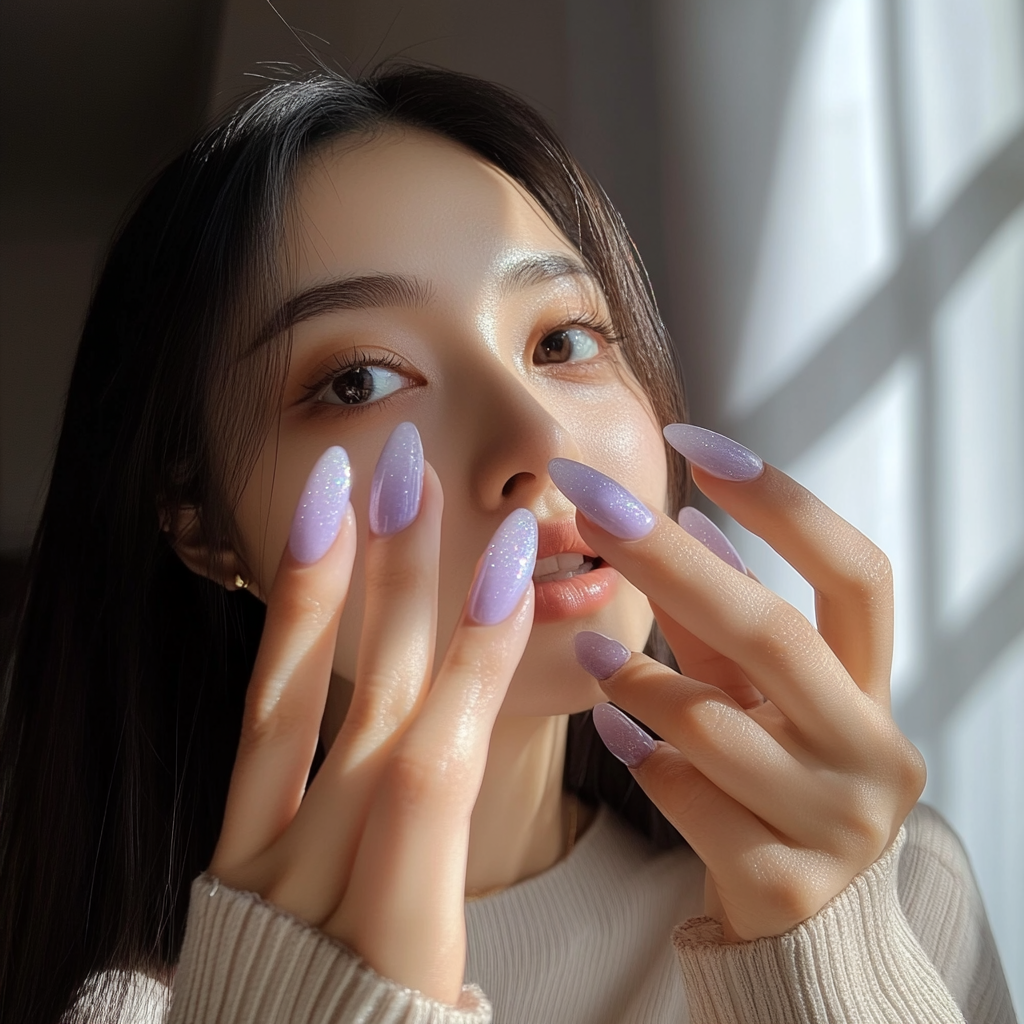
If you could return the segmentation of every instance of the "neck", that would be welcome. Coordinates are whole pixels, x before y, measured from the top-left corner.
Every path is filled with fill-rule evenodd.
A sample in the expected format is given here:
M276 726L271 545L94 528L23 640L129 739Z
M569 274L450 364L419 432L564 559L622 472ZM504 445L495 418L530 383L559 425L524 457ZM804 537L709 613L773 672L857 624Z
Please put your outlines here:
M499 715L492 733L483 782L471 820L466 883L466 895L477 895L510 885L547 870L564 855L566 840L566 804L561 790L566 743L567 716L540 718L506 717Z

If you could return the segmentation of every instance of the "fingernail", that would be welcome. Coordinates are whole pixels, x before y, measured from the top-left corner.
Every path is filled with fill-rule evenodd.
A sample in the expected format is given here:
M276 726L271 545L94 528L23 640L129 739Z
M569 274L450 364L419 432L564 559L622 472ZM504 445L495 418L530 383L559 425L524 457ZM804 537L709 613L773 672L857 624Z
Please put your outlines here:
M600 703L593 708L593 720L595 728L608 750L623 763L632 769L642 764L656 749L655 740L617 708L607 703Z
M690 424L670 424L664 428L663 433L669 444L696 466L721 479L736 482L751 481L762 474L764 466L763 460L753 452L736 442L715 432Z
M691 536L728 564L742 573L746 574L746 567L740 555L724 533L706 516L693 506L686 506L679 511L677 519L680 526Z
M424 467L422 443L417 428L411 422L403 422L394 429L387 441L378 460L371 486L369 513L370 528L376 534L383 536L394 534L404 529L414 521L419 511L421 501Z
M574 641L575 653L578 662L585 670L599 680L607 679L621 668L630 659L630 651L621 643L598 632L590 631L581 631L575 635Z
M513 612L531 581L536 561L538 542L537 520L529 510L520 508L512 512L497 529L487 549L471 591L468 614L471 620L480 625L494 625L504 620Z
M549 474L560 491L589 518L611 534L623 540L635 540L644 537L653 529L655 518L648 508L627 490L607 476L583 464L567 459L555 458L548 463Z
M326 450L316 463L308 479L306 488L297 508L289 536L289 547L292 554L298 561L309 564L318 561L332 545L336 537L349 500L351 485L351 469L346 451L337 445Z

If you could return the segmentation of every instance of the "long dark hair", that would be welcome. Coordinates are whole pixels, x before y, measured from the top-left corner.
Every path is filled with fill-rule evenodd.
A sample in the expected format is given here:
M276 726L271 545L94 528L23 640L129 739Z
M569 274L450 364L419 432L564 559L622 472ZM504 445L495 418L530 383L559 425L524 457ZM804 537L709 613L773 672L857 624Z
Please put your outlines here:
M210 860L220 826L247 685L263 623L263 606L244 593L232 593L185 568L168 543L160 509L189 506L200 510L202 531L212 549L232 542L232 504L253 463L286 358L267 345L257 357L238 358L269 307L281 226L297 165L316 147L345 134L373 134L392 124L420 128L461 143L507 173L534 196L594 271L606 293L626 357L663 423L684 419L682 390L672 350L624 225L604 193L579 168L544 121L517 97L490 83L434 68L390 64L358 82L324 72L268 86L206 134L156 179L120 232L110 252L88 314L71 382L49 492L30 556L27 589L18 614L12 658L4 671L0 729L0 1020L49 1022L68 1014L89 976L108 969L158 971L175 962L183 935L190 881ZM679 838L594 735L587 715L574 717L565 780L587 800L608 800L641 830L664 844ZM674 506L686 497L687 467L667 448ZM230 400L245 386L249 401Z

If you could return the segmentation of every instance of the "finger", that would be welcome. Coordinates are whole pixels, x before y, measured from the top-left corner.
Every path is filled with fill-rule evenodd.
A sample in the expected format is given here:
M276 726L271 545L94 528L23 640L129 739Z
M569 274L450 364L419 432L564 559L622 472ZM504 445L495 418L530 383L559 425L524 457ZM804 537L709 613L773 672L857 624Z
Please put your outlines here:
M706 866L720 903L726 939L737 941L782 934L817 911L822 901L808 902L807 873L838 893L845 885L839 862L827 855L794 850L754 814L711 782L681 753L666 743L658 743L653 753L631 771L639 785L686 840Z
M734 661L763 694L778 706L809 741L825 747L849 745L845 718L850 705L864 698L812 625L793 607L749 577L732 569L665 515L652 512L613 480L584 465L557 458L548 465L554 482L577 507L577 528L586 542L672 618L717 651Z
M744 858L744 852L762 852L779 844L779 837L748 809L718 788L681 752L668 743L654 740L613 705L603 704L594 708L594 725L609 751L626 765L641 788L683 837L706 866L720 898L734 896L736 892L751 889L742 877L744 860L754 866L755 858ZM758 907L763 901L763 894L750 892L751 906ZM723 899L722 905L727 914L729 908ZM732 933L731 939L742 937Z
M353 698L341 729L302 804L287 844L300 866L276 889L274 902L306 920L316 920L326 906L332 910L342 899L371 800L392 741L413 714L429 677L433 659L443 496L440 483L431 466L424 466L421 504L413 521L390 537L371 533L367 541L365 607Z
M762 478L749 484L730 488L698 470L694 475L700 486L741 524L764 539L809 582L815 591L816 627L852 677L864 691L876 699L888 703L893 641L893 595L891 565L882 551L807 490L776 468L767 465Z
M886 556L868 539L802 486L774 467L765 464L762 472L748 479L722 479L730 467L746 463L751 474L760 460L734 441L690 425L671 425L665 429L666 437L694 466L694 479L704 493L750 531L763 538L812 585L815 591L817 628L858 685L877 700L888 702L892 649L893 600L891 567Z
M483 775L491 729L529 637L534 605L532 578L537 546L536 519L520 508L502 524L481 563L462 621L453 636L437 677L418 714L397 743L385 769L373 803L342 909L327 926L329 931L352 943L376 970L451 1003L457 997L462 979L465 874L470 820ZM396 943L395 935L416 935L416 942Z
M735 662L721 654L676 621L661 608L652 603L652 608L660 630L671 650L681 673L699 681L717 687L727 693L743 708L757 707L764 702L764 697Z
M683 674L720 688L731 695L743 707L753 707L763 703L764 697L750 681L735 662L723 656L657 607L652 606L661 631L669 644L680 670ZM693 506L684 506L677 514L677 522L684 530L730 566L756 580L729 539L714 522Z
M439 559L443 497L441 486L433 467L421 467L423 502L417 518L407 527L387 537L371 533L367 546L365 610L353 696L339 740L352 754L373 749L402 726L418 702L433 665L437 612Z
M230 784L223 827L213 863L222 871L252 858L271 844L291 822L301 800L318 737L341 610L349 585L356 544L355 521L349 502L351 477L347 454L339 447L329 448L314 466L295 516L287 550L282 557L268 601L265 625L246 700L239 746Z
M803 845L816 846L837 842L837 817L834 808L848 802L856 785L852 775L847 776L809 756L786 735L785 724L776 709L768 708L761 713L746 712L718 688L689 679L640 654L633 654L628 662L600 684L612 701L649 727L685 756L708 780L779 833ZM595 642L598 635L586 634Z

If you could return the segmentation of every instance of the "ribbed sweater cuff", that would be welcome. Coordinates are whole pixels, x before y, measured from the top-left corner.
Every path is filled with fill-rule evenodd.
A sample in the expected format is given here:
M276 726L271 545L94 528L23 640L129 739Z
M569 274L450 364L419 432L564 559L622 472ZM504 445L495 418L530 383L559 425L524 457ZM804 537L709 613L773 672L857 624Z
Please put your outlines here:
M959 1009L911 929L898 900L896 883L899 854L906 836L902 827L896 840L880 858L814 916L783 935L746 942L727 942L719 923L707 917L691 919L676 928L672 939L682 967L692 1024L839 1024L964 1024Z
M184 947L174 982L169 1024L191 1024L275 1021L292 1024L490 1024L491 1005L477 986L464 986L458 1008L444 1005L378 975L350 949L304 922L265 902L257 894L235 891L206 874L193 881Z

